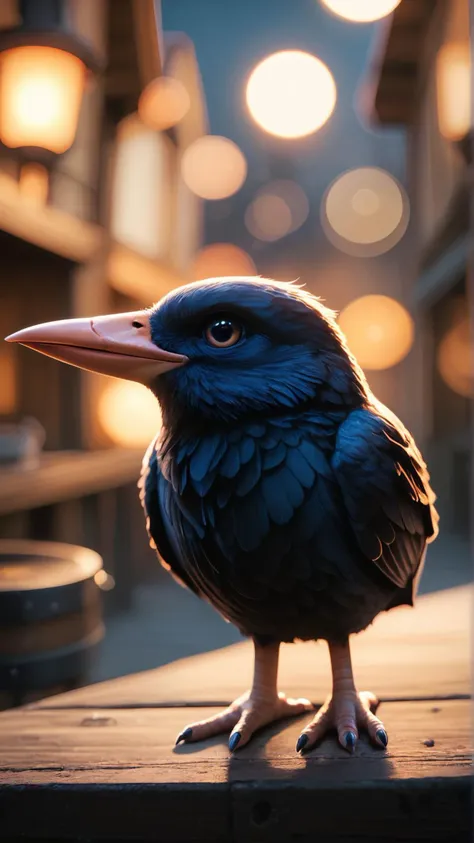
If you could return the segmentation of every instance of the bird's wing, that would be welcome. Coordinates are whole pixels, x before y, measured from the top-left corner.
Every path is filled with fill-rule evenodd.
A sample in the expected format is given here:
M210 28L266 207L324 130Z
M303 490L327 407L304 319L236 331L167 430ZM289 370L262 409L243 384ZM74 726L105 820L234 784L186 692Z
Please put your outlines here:
M170 485L161 472L157 455L156 440L153 440L144 456L141 474L138 484L140 499L145 513L147 530L150 538L150 546L156 550L161 563L181 584L186 586L195 593L200 594L195 584L190 578L180 560L179 552L175 545L171 528L168 508L170 504Z
M374 563L390 581L402 589L414 578L420 564L426 542L436 537L438 517L434 506L435 496L429 485L429 476L424 462L412 438L397 418L380 405L372 409L359 409L352 412L339 428L332 464L354 535L363 554Z

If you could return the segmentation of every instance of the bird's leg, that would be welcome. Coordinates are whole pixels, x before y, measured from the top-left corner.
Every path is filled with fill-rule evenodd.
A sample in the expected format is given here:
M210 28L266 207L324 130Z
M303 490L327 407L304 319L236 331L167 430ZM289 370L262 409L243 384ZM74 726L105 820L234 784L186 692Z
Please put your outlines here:
M355 687L352 668L349 641L341 645L329 643L333 683L332 694L318 711L314 718L302 732L297 742L296 751L308 750L329 731L336 729L340 746L353 753L359 734L359 729L365 729L376 746L385 748L389 740L383 724L374 713L378 705L378 699L370 692L357 692Z
M290 699L277 691L277 681L279 650L279 643L261 646L254 642L255 650L254 672L252 688L236 700L227 708L204 720L191 724L178 736L177 743L183 741L187 743L201 740L222 733L230 733L229 747L231 751L246 744L256 730L276 720L302 713L313 709L312 703L305 699Z

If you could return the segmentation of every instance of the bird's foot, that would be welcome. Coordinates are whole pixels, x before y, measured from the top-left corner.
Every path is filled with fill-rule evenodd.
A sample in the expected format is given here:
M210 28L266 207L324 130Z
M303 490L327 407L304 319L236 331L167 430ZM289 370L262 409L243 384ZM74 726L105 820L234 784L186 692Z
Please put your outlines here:
M314 708L310 700L286 698L285 694L281 693L270 698L263 698L252 696L251 692L247 692L236 700L227 708L206 719L191 724L184 729L177 738L176 743L184 742L189 743L203 740L221 733L230 733L228 745L231 752L247 744L254 732L274 721L288 717L299 715Z
M330 731L336 729L339 742L343 748L352 753L355 748L360 729L365 729L373 743L378 747L385 748L388 743L388 736L383 724L375 714L378 704L377 698L370 692L357 693L356 691L340 690L329 697L310 723L305 728L298 739L296 747L297 752L310 749Z

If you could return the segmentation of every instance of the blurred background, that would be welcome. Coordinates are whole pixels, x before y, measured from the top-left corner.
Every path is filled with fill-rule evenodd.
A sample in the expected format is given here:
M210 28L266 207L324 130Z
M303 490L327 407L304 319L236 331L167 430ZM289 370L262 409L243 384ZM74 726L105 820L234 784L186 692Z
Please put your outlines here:
M445 589L471 580L469 545L470 519L471 401L474 389L469 317L469 209L473 172L469 0L218 0L0 0L0 336L38 322L142 308L187 280L229 275L260 275L300 282L340 313L340 323L378 398L391 407L414 433L429 463L441 515L441 536L429 550L421 592ZM177 584L162 570L148 544L136 484L144 449L160 425L159 406L144 387L82 372L4 342L0 346L0 701L6 706L69 687L148 668L238 640L239 633Z

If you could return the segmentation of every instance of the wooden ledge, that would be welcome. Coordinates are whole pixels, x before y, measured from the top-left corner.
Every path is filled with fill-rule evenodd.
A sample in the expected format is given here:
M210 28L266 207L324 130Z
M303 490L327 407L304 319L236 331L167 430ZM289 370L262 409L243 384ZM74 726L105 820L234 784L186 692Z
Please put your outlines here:
M108 450L94 451L76 451L46 452L41 456L39 466L34 468L13 467L0 469L0 516L48 505L96 493L137 481L144 450L113 448Z
M248 644L237 645L141 674L103 683L0 714L0 840L117 840L219 843L286 843L290 840L383 843L410 841L471 843L471 716L468 631L471 589L464 587L421 597L416 610L400 609L378 618L372 629L356 638L355 658L359 687L367 683L384 698L379 710L389 732L388 752L373 749L363 737L351 757L331 737L304 758L295 754L295 741L308 715L268 727L230 758L224 735L197 745L173 747L175 735L190 721L204 717L246 685L251 665ZM307 694L320 701L328 689L327 653L321 645L299 645L283 648L281 685L288 691Z

